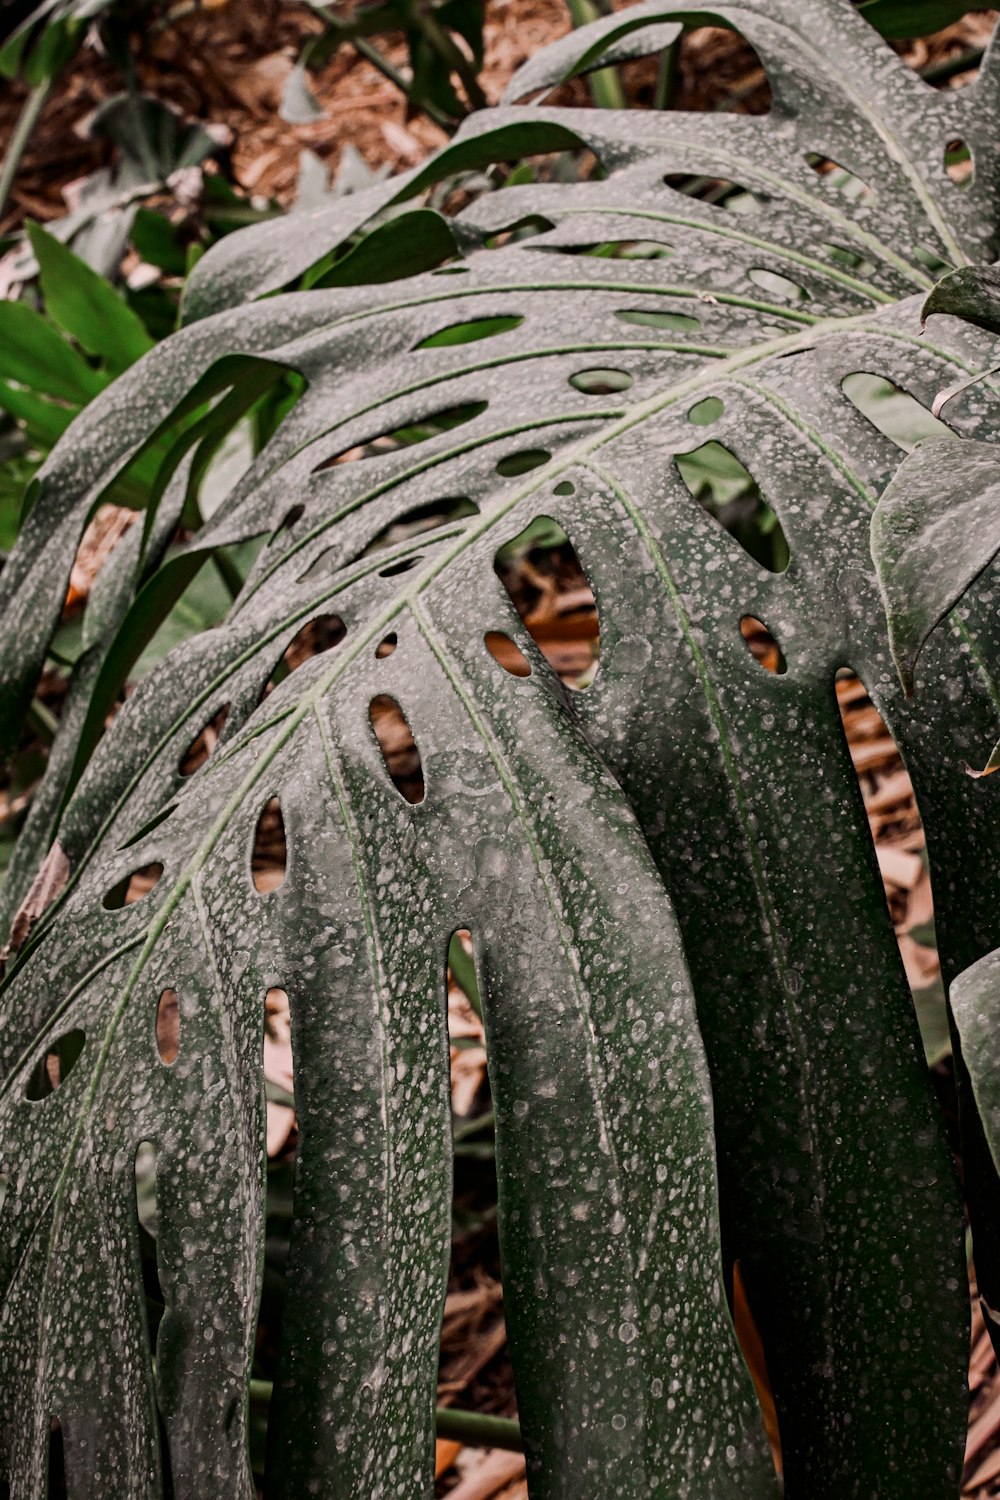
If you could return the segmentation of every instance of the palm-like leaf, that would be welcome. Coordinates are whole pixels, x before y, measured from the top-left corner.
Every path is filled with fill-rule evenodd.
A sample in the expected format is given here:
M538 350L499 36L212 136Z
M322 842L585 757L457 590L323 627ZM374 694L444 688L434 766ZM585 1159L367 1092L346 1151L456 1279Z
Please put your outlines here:
M609 114L524 105L477 116L433 165L369 205L453 171L527 151L589 145L605 166L603 180L507 189L481 198L453 221L462 262L395 282L239 301L287 284L327 251L330 215L230 240L202 264L188 304L195 321L93 403L46 467L21 541L3 577L9 724L32 689L83 519L114 473L196 390L241 389L277 367L300 371L309 389L191 549L102 616L78 770L158 592L209 548L269 535L227 624L180 649L140 687L96 750L58 829L72 877L15 962L4 993L4 1438L15 1495L38 1493L50 1415L59 1414L79 1494L159 1494L155 1403L164 1414L176 1496L246 1493L243 1393L253 1335L261 1214L260 1028L264 991L278 984L291 995L301 1136L282 1365L272 1416L269 1494L408 1497L428 1487L438 1311L444 1283L449 1182L443 968L449 933L473 930L490 1035L508 1320L534 1496L764 1496L774 1488L721 1290L716 1170L725 1265L739 1258L777 1395L789 1496L953 1494L964 1423L967 1312L960 1208L837 714L833 675L848 663L865 679L904 747L930 831L945 971L950 975L997 942L995 843L985 802L947 759L998 718L992 627L932 642L931 688L911 710L895 691L867 543L869 516L897 451L847 400L840 383L857 370L894 380L922 400L982 360L982 335L963 327L920 341L918 309L933 265L991 258L996 230L996 74L958 96L930 92L840 0L751 0L710 14L747 32L768 67L774 104L768 117ZM497 549L542 514L566 528L594 588L601 616L601 668L589 691L568 697L526 636L492 566ZM780 517L792 558L781 575L755 564L687 492L674 461L709 435L738 455ZM167 1306L152 1380L138 1277L132 1160L140 1140L158 1146L159 1268ZM381 693L401 703L422 757L425 800L410 806L388 780L368 714ZM249 878L254 825L267 799L279 797L290 849L285 884L263 897ZM307 621L334 613L346 622L345 639L260 698L287 644ZM367 551L389 524L447 496L471 501L475 514L387 550ZM72 1072L48 1100L25 1099L37 1061L73 1031L86 1038ZM169 536L198 457L187 444L146 530ZM722 178L741 187L746 216L684 194L664 174ZM746 615L766 622L788 658L785 676L765 674L740 638ZM180 996L180 1055L164 1067L153 1036L158 995L169 986ZM144 902L109 912L101 901L128 873L156 861L164 873ZM186 746L228 704L220 748L189 782L178 771ZM333 459L448 413L428 441L349 463ZM533 670L510 676L483 646L498 629L517 639ZM956 137L974 154L972 187L949 180L943 150ZM396 244L417 261L433 220L398 220ZM835 161L867 190L845 198L810 158ZM635 12L651 24L704 18L693 2ZM586 256L588 246L657 244L659 258ZM495 338L442 345L458 323ZM504 230L528 221L535 237L502 244ZM688 969L714 1088L711 1107ZM550 457L513 478L526 449ZM993 397L973 392L963 421Z

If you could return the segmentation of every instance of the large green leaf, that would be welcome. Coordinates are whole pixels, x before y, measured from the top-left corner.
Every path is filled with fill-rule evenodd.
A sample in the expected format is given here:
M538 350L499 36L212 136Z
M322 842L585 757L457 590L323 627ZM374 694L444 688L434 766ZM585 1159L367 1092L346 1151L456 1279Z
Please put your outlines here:
M354 206L230 239L202 260L188 313L229 307L174 336L92 404L45 467L21 541L0 579L7 633L5 710L13 727L45 652L76 537L96 499L131 455L212 380L219 390L261 361L301 372L308 390L192 545L191 558L262 535L267 542L226 623L182 646L144 680L103 737L61 820L58 855L71 872L5 981L0 1137L9 1174L2 1330L5 1463L18 1492L36 1492L53 1412L89 1494L160 1494L154 1402L166 1425L175 1496L247 1493L243 1395L252 1346L261 1220L260 1001L273 984L290 994L301 1132L282 1365L270 1426L269 1495L406 1496L429 1492L436 1341L448 1228L447 1068L442 993L447 940L458 925L473 931L492 1062L507 1313L533 1497L756 1496L774 1490L721 1289L716 1172L725 1276L738 1258L776 1391L788 1497L954 1496L965 1434L967 1298L960 1203L835 704L834 675L847 664L862 675L904 749L928 828L945 979L1000 942L992 785L968 780L954 762L998 728L997 623L974 593L963 635L941 631L925 646L928 689L908 705L896 685L867 541L870 513L900 451L848 398L842 383L857 372L897 383L921 402L986 362L986 336L952 321L921 339L918 313L934 267L994 256L996 80L937 95L888 51L846 0L751 0L738 6L657 8L660 21L717 19L744 29L768 68L774 102L766 117L637 116L532 106L487 112L402 190L523 151L591 147L606 175L509 188L477 199L453 221L463 261L400 281L237 300L288 285L365 220ZM601 611L601 666L589 690L567 695L527 637L492 567L496 553L542 515L569 534ZM709 438L741 460L780 522L791 560L780 574L751 558L690 493L677 463ZM160 1277L167 1306L151 1375L138 1275L132 1160L140 1140L157 1144ZM389 782L368 715L381 694L401 703L420 751L426 795L411 807ZM290 852L284 885L263 897L249 876L254 826L268 798L280 798ZM289 642L312 619L342 617L345 639L261 696ZM394 546L369 550L395 521L461 496L476 512ZM54 1096L24 1099L39 1059L76 1031L84 1050ZM155 1050L156 999L167 986L180 996L180 1056L166 1068ZM739 633L748 614L773 630L788 668L765 673ZM106 911L103 896L152 861L165 871L143 903ZM229 704L219 750L191 779L179 774L186 747ZM486 650L483 633L501 630L520 644L533 673L510 676ZM966 431L996 398L987 384L951 402L949 420ZM950 181L943 148L964 139L981 167L969 188ZM150 599L140 592L105 660L127 659ZM703 177L735 185L719 204L683 191ZM83 738L103 726L111 664Z

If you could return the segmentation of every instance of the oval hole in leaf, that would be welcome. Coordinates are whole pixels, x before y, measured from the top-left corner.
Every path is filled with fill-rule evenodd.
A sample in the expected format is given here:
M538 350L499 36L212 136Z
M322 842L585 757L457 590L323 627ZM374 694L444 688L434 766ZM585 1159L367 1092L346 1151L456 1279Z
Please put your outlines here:
M157 1178L158 1154L155 1144L148 1140L141 1140L137 1146L134 1159L135 1197L138 1222L142 1229L155 1241L158 1229L157 1194Z
M553 221L540 214L528 214L520 217L493 233L486 241L486 249L495 250L513 243L519 243L551 231L555 226Z
M69 1494L65 1460L65 1444L59 1417L54 1415L50 1419L48 1450L47 1494L54 1497L61 1497Z
M862 205L875 201L876 193L866 181L838 163L820 154L811 152L805 154L805 160L828 188L835 190L854 202Z
M294 527L304 514L305 508L303 504L296 504L289 509L279 524L271 534L271 542L278 536Z
M156 1043L160 1061L166 1066L172 1065L176 1059L179 1051L180 1027L180 1017L177 993L174 988L163 988L158 1001L155 1026Z
M684 173L669 173L662 178L664 185L683 195L718 208L742 215L757 214L769 201L765 196L731 180Z
M397 646L397 636L395 632L390 632L379 644L376 649L375 653L376 659L384 659L391 655L395 650Z
M625 371L608 368L592 368L577 373L569 377L569 385L587 395L609 395L628 390L634 383L634 378Z
M543 449L528 449L506 455L499 460L495 467L497 474L503 477L516 477L543 465L551 459L551 453Z
M632 325L680 332L695 331L701 328L701 319L688 314L639 310L621 310L614 315L621 321Z
M936 436L953 437L952 429L938 419L911 394L883 377L864 372L853 372L841 381L841 388L847 398L858 411L887 438L906 452L910 452L923 439Z
M804 287L778 272L759 267L750 269L747 274L751 281L770 296L788 303L799 303L810 299L810 294Z
M485 340L516 329L523 324L525 317L516 315L503 315L492 317L480 318L452 325L429 336L414 346L415 349L447 347Z
M103 909L110 911L119 910L142 899L155 887L163 873L163 865L158 862L152 862L123 877L108 890L102 900Z
M540 515L496 552L494 569L534 642L567 687L578 692L589 686L596 673L600 650L600 622L594 594L572 542L560 525L548 516Z
M452 429L470 422L485 412L489 404L487 401L471 401L438 410L393 429L373 436L328 458L315 466L311 473L316 474L344 462L351 462L378 457L399 449L428 441Z
M696 425L707 426L717 421L722 415L724 411L724 403L718 397L706 397L690 408L687 414L688 420Z
M251 854L251 874L254 887L259 893L268 894L280 888L285 880L287 868L287 839L279 799L272 796L262 809L256 826Z
M401 575L413 569L423 559L418 555L399 560L378 571L381 578L389 578Z
M72 1029L49 1046L30 1073L25 1089L24 1098L36 1103L59 1089L75 1066L85 1045L85 1033L79 1029Z
M342 617L334 614L324 614L314 618L300 628L286 647L273 670L262 695L262 701L283 681L308 660L339 645L346 636L346 627Z
M479 506L466 497L443 497L409 509L385 526L357 553L346 553L341 544L324 550L297 579L300 584L324 576L374 553L400 544L416 535L422 535L460 520L480 513Z
M181 757L179 763L180 774L185 777L192 775L205 764L215 749L229 713L230 704L226 702L193 740Z
M847 271L853 275L860 278L870 277L876 270L875 263L851 248L828 242L824 247L831 262L839 268Z
M263 1055L266 1101L266 1150L269 1160L283 1155L295 1145L296 1114L295 1082L293 1058L293 1020L287 992L281 986L267 989L264 1001Z
M745 615L739 620L740 631L750 653L756 662L767 671L777 675L784 675L787 671L787 663L779 644L762 621L751 615Z
M559 250L561 255L591 256L595 258L633 260L664 260L673 258L677 252L673 245L657 240L623 240L560 246Z
M390 778L399 793L412 805L424 801L425 789L421 757L408 722L398 702L391 695L381 694L370 700L369 715L371 724Z
M718 442L709 442L686 454L675 455L675 462L681 478L691 494L709 515L731 535L755 562L773 572L783 572L789 564L789 548L779 517L764 498L751 474L733 452Z
M487 649L500 666L512 675L523 678L531 675L531 666L521 650L506 632L490 631L483 638Z
M576 486L571 482L567 480L563 480L556 484L553 489L553 493L558 496L568 496L573 495L576 491Z
M901 956L911 991L928 1065L933 1067L950 1052L950 1036L934 931L934 904L931 875L924 851L900 841L899 830L919 828L922 818L902 757L889 729L856 672L844 666L835 673L836 699L851 762L868 815L867 822Z
M944 163L946 172L952 183L964 189L971 187L974 179L974 160L968 144L962 138L956 138L947 142L944 149Z
M737 1339L751 1375L761 1412L764 1427L777 1473L782 1473L783 1467L781 1443L776 1408L763 1346L748 1300L741 1262L737 1260L733 1264L732 1313Z

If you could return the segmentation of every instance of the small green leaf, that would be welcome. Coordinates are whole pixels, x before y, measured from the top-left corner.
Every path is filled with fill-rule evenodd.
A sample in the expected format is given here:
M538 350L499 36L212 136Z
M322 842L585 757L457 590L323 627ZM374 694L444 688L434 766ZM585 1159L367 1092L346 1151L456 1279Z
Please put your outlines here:
M108 282L50 233L37 224L29 222L28 231L33 251L38 261L41 286L48 314L89 353L102 359L112 374L120 374L154 345L140 320Z
M25 302L0 300L0 377L15 381L30 390L51 398L61 398L82 406L107 384L107 379L90 365L53 327L45 317Z

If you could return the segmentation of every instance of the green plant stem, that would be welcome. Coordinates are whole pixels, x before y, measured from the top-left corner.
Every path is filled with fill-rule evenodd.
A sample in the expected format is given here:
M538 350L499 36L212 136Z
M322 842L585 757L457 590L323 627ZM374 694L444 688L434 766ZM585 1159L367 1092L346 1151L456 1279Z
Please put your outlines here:
M961 73L978 66L982 62L985 48L970 48L957 55L926 66L920 70L920 76L927 82L933 84L944 82Z
M470 1447L492 1447L520 1453L523 1447L519 1423L515 1420L439 1406L436 1410L436 1430L439 1437L452 1439ZM273 1393L273 1382L262 1380L250 1380L249 1385L249 1398L252 1403L269 1404Z
M487 108L488 102L474 69L459 47L450 36L427 5L418 0L411 12L414 22L424 34L431 45L459 77L470 105L475 109Z
M513 1420L439 1406L436 1410L436 1428L438 1436L462 1442L465 1446L498 1448L520 1453L523 1448L519 1423Z
M662 110L669 108L675 90L679 64L681 39L679 39L663 50L659 65L653 103L653 109Z
M45 704L35 698L29 708L27 716L28 722L36 734L47 744L51 745L54 740L59 727L58 720Z
M54 82L53 78L48 78L34 88L26 100L13 133L0 170L0 219L5 213L12 188L23 155Z
M607 67L595 71L589 75L589 85L594 104L601 108L620 109L626 108L626 100L619 76L615 67ZM579 28L601 17L602 12L592 0L566 0L574 28Z

